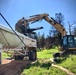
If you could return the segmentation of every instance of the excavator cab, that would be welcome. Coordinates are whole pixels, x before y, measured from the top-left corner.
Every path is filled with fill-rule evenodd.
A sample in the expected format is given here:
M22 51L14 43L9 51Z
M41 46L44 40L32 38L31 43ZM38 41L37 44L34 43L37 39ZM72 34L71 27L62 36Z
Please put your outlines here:
M54 59L55 61L57 57L61 57L65 56L69 54L76 54L76 35L66 35L62 37L61 38L61 34L59 37L60 45L60 49L59 47L60 52L57 52L53 54Z
M75 51L76 51L76 36L74 35L67 35L63 37L63 40L62 44L63 42L62 46L65 52L66 51L72 51L70 52Z

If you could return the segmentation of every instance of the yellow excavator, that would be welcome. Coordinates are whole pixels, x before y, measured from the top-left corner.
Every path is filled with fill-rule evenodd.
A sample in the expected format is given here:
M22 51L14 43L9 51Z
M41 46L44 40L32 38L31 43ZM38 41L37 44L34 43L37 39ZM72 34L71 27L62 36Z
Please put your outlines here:
M45 20L46 21L51 25L60 33L59 37L60 41L60 48L61 52L57 53L54 54L54 57L65 55L71 53L76 53L76 36L74 35L67 35L65 28L62 26L64 25L62 25L57 22L51 17L49 17L49 14L45 13L43 14L39 14L31 16L29 17L31 18L24 18L24 17L17 22L15 26L16 31L17 31L25 35L26 33L33 32L33 30L29 29L28 28L28 27L30 23L34 23L41 20Z

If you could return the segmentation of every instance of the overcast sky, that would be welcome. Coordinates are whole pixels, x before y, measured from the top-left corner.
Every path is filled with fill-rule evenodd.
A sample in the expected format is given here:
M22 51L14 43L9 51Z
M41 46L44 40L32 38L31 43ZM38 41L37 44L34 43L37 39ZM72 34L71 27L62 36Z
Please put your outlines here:
M67 21L69 21L71 25L75 20L76 22L76 0L0 0L0 13L2 13L7 20L11 25L14 29L16 22L17 24L17 21L23 17L26 17L38 14L47 13L52 17L55 18L55 13L57 13L61 12L64 16L65 22L64 20L65 24L65 28L68 29L68 25ZM45 21L40 21L42 22L38 22L30 25L30 27L34 28L35 27L43 26L45 28L41 30L36 31L39 32L40 32L41 35L44 31L45 35L48 35L50 27L50 24ZM7 25L0 16L0 24L3 24L4 26L8 26ZM76 27L76 24L75 25Z

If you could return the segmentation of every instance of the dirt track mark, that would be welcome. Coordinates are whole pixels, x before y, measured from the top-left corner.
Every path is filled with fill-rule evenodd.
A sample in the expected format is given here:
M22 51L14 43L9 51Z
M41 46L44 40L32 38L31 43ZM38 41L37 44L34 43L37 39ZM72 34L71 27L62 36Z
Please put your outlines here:
M12 60L14 61L9 62L11 63L5 64L0 65L0 75L20 75L20 73L21 73L23 68L26 67L27 64L31 63L31 61L21 60L16 60L18 61Z

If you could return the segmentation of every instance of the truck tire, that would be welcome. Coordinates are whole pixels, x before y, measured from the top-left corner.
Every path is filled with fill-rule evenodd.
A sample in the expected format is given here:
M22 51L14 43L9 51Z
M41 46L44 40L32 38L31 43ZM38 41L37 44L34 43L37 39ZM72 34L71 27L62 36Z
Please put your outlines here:
M16 56L13 57L15 58L13 59L18 60L18 57Z
M53 54L53 58L61 57L60 53L58 52Z
M24 56L22 55L18 55L20 56L14 56L14 59L17 60L23 60Z
M29 60L36 60L37 59L37 55L36 50L31 50L29 53Z

